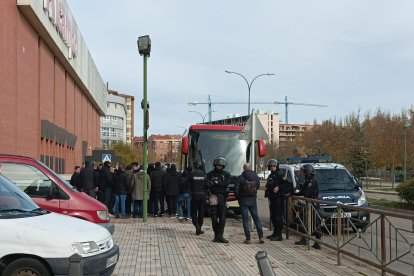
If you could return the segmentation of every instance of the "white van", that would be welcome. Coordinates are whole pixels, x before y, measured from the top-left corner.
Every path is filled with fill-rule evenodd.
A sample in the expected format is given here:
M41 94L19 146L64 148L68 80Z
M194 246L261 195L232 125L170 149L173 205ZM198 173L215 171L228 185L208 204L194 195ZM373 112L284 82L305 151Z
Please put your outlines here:
M37 275L41 276L56 275L111 275L118 260L119 252L118 246L113 243L112 237L108 230L96 224L83 220L55 213L40 209L29 197L6 178L0 175L0 275Z

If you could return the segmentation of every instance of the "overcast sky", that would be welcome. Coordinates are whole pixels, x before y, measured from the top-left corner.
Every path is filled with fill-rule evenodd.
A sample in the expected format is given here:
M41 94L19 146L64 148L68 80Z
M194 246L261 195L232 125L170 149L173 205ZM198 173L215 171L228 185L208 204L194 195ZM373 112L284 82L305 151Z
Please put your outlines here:
M182 128L201 121L201 115L187 111L194 110L204 115L208 110L208 105L187 106L190 101L206 102L209 94L212 102L246 102L242 105L214 104L213 119L226 118L228 114L247 115L248 88L245 80L238 75L225 73L225 70L235 71L245 76L249 82L256 76L263 73L274 73L274 76L263 76L255 80L251 88L251 108L279 112L281 121L285 122L285 105L260 105L253 102L265 102L284 101L286 95L290 102L326 105L329 107L289 105L289 123L320 123L324 120L341 118L359 110L363 114L381 109L393 113L399 113L412 107L414 87L414 1L358 0L335 1L329 0L266 1L226 0L195 1L185 0L154 1L128 0L113 1L105 0L66 0L102 77L112 90L136 96L135 136L142 136L142 114L140 103L143 97L143 58L138 54L136 41L139 36L149 35L152 42L151 56L148 61L148 98L150 105L150 125L149 134L176 134L184 132Z

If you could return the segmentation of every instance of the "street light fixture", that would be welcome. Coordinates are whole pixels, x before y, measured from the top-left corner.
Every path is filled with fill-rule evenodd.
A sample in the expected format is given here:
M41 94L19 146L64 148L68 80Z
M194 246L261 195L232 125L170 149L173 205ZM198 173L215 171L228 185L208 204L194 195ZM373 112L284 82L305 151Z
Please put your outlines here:
M251 87L254 81L258 78L262 76L269 76L276 75L273 73L268 73L260 74L253 78L250 84L246 77L241 74L237 72L225 70L226 73L232 74L236 74L240 76L245 80L248 87L248 114L246 115L250 116L250 103Z
M406 121L403 126L404 130L404 168L403 177L403 181L405 181L407 176L407 164L406 166L407 160L407 150L406 135L407 129L410 125L411 124L407 121Z
M144 70L143 79L144 86L143 89L143 99L141 103L141 107L143 108L143 153L144 155L143 160L144 166L143 170L144 174L144 183L143 191L144 189L143 202L143 221L147 223L148 209L148 177L147 173L148 163L148 143L147 132L149 125L148 103L147 98L147 59L149 58L151 50L151 41L148 35L143 36L139 37L137 41L139 54L143 57L143 66L144 64L143 72Z
M210 112L208 112L205 114L204 115L197 111L192 110L188 110L188 112L192 112L196 113L200 115L202 119L202 122L205 123L205 120L206 116L210 114ZM210 111L213 112L217 112L214 110Z

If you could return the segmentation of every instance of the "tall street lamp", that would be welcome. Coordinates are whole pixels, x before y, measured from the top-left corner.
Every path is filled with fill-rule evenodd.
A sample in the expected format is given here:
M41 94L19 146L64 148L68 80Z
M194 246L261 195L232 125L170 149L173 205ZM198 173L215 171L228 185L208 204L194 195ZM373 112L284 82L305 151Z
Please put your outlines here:
M407 121L406 121L403 126L404 130L404 164L403 181L407 180L406 179L407 173L407 165L406 167L407 159L407 150L406 135L407 129L410 125L411 124Z
M149 125L148 103L147 98L147 59L149 58L151 50L151 41L149 35L138 37L137 41L139 54L143 57L143 66L144 64L143 72L144 70L143 81L144 85L143 90L143 99L141 103L141 106L143 110L143 137L144 169L143 168L144 174L144 186L143 188L144 192L143 199L144 197L143 204L143 221L147 223L148 209L148 177L147 173L148 161L148 143L147 132Z
M188 110L188 112L193 112L199 114L202 119L203 124L205 121L206 116L210 114L210 112L208 112L205 114L204 115L197 111L192 110ZM213 112L217 112L214 110L210 111Z
M250 116L250 103L251 87L254 81L258 78L262 76L269 76L276 75L272 73L268 73L260 74L253 78L253 79L249 84L249 82L246 77L241 74L240 73L231 71L225 70L226 73L232 74L236 74L240 76L245 80L248 87L248 114L246 115Z

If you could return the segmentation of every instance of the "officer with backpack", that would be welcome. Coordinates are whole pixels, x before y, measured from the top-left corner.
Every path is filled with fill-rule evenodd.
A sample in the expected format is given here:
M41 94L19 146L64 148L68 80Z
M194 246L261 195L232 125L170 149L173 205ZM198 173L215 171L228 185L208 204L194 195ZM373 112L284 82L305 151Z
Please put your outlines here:
M258 176L255 172L251 170L251 165L247 163L243 165L243 172L238 178L238 182L235 187L235 193L236 193L241 210L243 225L244 233L246 238L244 241L245 244L251 244L251 237L249 228L248 213L250 212L254 223L256 227L259 239L259 243L264 243L263 236L263 231L261 222L258 215L257 202L257 191L260 186L260 181Z

